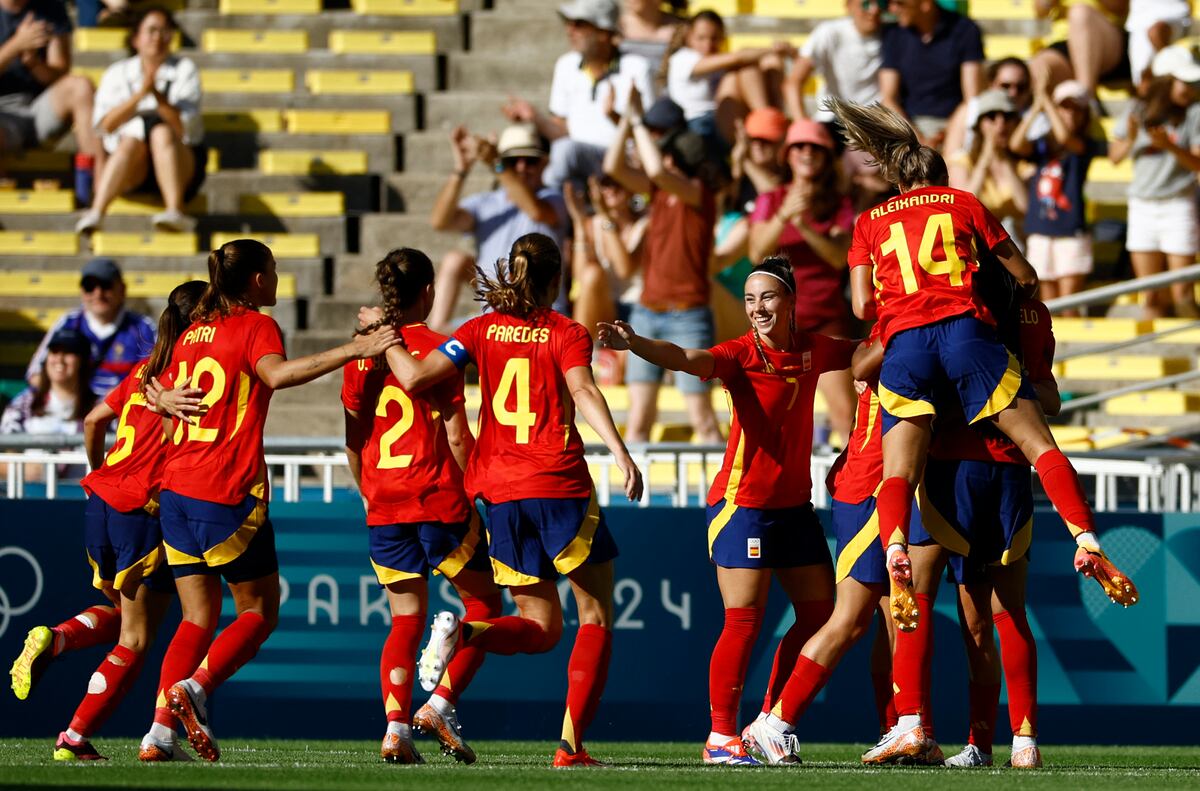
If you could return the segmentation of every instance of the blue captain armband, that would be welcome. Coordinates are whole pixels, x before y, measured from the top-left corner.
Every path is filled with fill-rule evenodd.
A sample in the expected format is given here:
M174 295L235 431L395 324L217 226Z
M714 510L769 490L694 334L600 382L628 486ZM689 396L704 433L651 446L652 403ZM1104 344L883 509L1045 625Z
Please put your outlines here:
M466 367L471 361L470 355L463 344L458 340L454 338L449 338L438 348L442 353L449 358L454 365L460 370Z

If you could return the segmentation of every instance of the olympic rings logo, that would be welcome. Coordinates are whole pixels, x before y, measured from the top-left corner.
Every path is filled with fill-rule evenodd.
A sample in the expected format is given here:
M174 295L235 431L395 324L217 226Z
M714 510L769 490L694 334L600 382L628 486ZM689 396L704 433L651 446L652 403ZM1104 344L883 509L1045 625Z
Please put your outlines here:
M23 548L10 546L0 548L0 558L11 555L24 559L30 566L33 571L35 582L33 592L25 603L15 606L11 602L6 590L0 585L0 636L4 635L13 616L20 616L30 611L39 602L43 589L43 574L40 565L32 554Z

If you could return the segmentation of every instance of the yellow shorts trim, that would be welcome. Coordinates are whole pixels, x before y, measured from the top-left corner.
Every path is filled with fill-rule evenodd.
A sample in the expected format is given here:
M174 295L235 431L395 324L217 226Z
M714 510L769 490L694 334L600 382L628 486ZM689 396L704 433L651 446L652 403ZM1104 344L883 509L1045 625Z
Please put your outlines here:
M708 554L711 561L713 549L714 544L720 533L729 523L737 509L732 498L728 498L720 512L713 519L710 523L708 529Z
M544 581L540 578L521 573L493 557L491 559L494 580L498 585L511 586L523 586L532 585Z
M1000 559L999 563L1006 566L1014 563L1025 557L1029 550L1032 537L1033 521L1032 516L1017 532L1012 538L1009 548L1005 550Z
M265 523L267 516L267 505L265 501L258 499L253 510L246 518L245 522L230 536L220 543L204 552L204 561L210 566L220 566L235 560L242 555L261 526Z
M891 391L880 382L878 389L878 395L880 403L887 412L898 419L907 419L923 415L936 415L936 410L932 404L923 400L913 400Z
M480 532L480 518L478 512L472 507L468 525L468 531L457 548L446 556L435 570L448 578L454 578L474 556L479 544Z
M1016 397L1022 382L1021 367L1014 355L1009 350L1007 367L1000 381L980 411L970 422L972 424L997 414L1007 408Z
M421 574L396 570L381 566L371 560L371 564L378 580L381 585L386 585L412 579L419 579L423 577Z
M916 497L924 528L936 542L947 550L966 557L970 550L970 543L951 526L947 519L938 511L926 493L924 481L917 488Z
M568 574L586 562L590 554L593 540L600 523L600 511L594 486L591 491L587 512L576 535L560 553L553 559L553 565L560 574Z
M835 573L835 584L847 578L855 563L871 546L879 537L878 511L876 509L861 529L845 547L837 559Z
M91 554L85 551L85 556L89 565L91 568L93 573L92 580L92 586L98 590L103 590L104 586L104 581L101 576L99 565L91 556Z
M176 549L172 547L164 541L163 545L165 552L167 563L172 566L185 565L205 562L204 558L190 555Z
M128 568L117 572L113 584L117 590L123 589L127 582L132 582L131 577L135 575L139 582L150 576L156 571L163 561L163 553L161 543Z

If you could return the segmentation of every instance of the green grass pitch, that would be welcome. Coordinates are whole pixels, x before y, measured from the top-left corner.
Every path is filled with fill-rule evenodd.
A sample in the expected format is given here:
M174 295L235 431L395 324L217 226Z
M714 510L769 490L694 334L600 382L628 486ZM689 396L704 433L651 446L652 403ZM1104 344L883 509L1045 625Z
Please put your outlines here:
M229 740L222 744L222 760L216 764L138 765L135 739L98 739L95 746L113 760L92 763L56 764L51 758L51 740L0 739L0 787L180 788L207 789L347 789L418 788L424 790L482 788L492 791L561 785L574 789L646 787L665 788L786 788L857 789L886 785L887 791L953 789L1120 789L1200 788L1200 749L1181 747L1142 747L1046 746L1046 768L1035 772L1008 769L958 770L931 767L863 768L857 762L864 745L803 744L804 766L745 769L703 766L699 761L699 743L593 743L589 749L595 757L612 763L608 769L551 770L549 763L553 742L477 742L478 764L463 767L438 754L429 741L419 742L430 762L423 766L390 766L378 761L377 743L361 741ZM1006 749L995 755L999 765L1007 759Z

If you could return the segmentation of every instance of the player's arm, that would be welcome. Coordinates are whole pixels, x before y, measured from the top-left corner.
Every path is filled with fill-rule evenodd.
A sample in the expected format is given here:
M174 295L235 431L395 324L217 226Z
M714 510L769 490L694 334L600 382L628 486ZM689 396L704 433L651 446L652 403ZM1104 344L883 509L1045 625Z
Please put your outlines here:
M1015 279L1024 297L1031 298L1037 293L1038 285L1038 275L1023 254L1008 237L998 244L992 247L991 251L1005 268Z
M602 346L607 346L616 350L628 350L640 357L660 367L693 375L705 379L711 378L715 367L715 357L710 351L703 349L686 349L664 340L656 340L639 336L628 323L618 320L611 323L599 322L598 340Z
M404 347L397 345L388 349L385 358L391 371L403 389L410 394L416 394L455 374L459 370L458 361L450 355L460 350L463 356L462 367L470 360L461 344L452 338L439 349L437 354L431 353L420 358L414 358Z
M278 354L268 354L259 359L255 366L255 371L261 381L273 390L277 390L302 385L342 367L353 360L370 358L379 355L400 342L398 335L391 326L381 326L367 334L356 334L350 342L326 351L290 360Z
M643 484L641 472L633 461L616 427L606 401L595 383L591 368L584 365L570 367L564 374L565 381L578 410L602 439L613 456L618 467L624 475L624 489L629 501L640 501L643 491Z
M871 382L878 378L882 365L884 354L883 344L876 337L874 340L861 342L853 354L851 365L851 374L856 381Z
M118 414L104 401L99 401L85 417L83 430L85 450L90 468L94 470L103 465L105 454L105 442L107 427Z
M457 403L442 412L448 443L452 454L460 469L465 470L471 453L475 444L475 439L470 429L464 403Z
M345 428L345 447L349 468L357 487L361 490L361 450L365 443L366 433L357 411L344 408Z
M860 319L866 321L874 320L877 314L871 266L855 266L850 271L850 277L853 313Z

